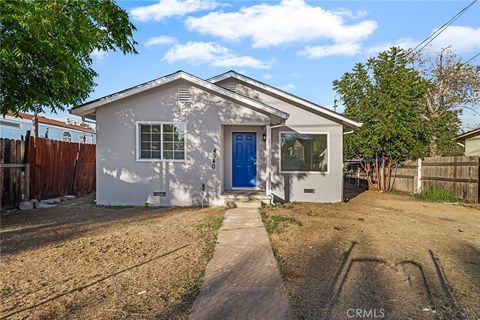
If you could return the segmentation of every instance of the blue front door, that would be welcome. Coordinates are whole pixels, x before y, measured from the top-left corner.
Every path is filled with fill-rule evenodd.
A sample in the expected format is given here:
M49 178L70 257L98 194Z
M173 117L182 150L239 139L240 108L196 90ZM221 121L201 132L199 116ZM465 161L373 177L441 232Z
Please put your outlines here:
M232 135L232 187L256 187L256 133L234 132Z

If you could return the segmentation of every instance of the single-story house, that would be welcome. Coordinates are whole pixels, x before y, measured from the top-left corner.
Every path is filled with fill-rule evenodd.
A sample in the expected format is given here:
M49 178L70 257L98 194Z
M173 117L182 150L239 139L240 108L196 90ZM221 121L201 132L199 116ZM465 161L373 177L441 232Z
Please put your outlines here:
M85 123L81 123L68 120L66 121L48 118L43 116L37 116L38 122L38 136L44 138L69 142L80 143L95 144L95 129ZM33 130L33 123L34 115L21 112L17 114L9 113L3 117L0 118L0 138L8 139L23 140L26 136L29 130L31 134Z
M232 71L205 80L182 71L174 73L89 102L72 109L73 114L95 120L97 133L97 204L108 205L141 205L147 203L151 205L168 206L172 205L187 206L203 204L214 205L224 205L226 196L247 191L265 195L277 201L340 202L343 197L343 133L357 127L361 124L335 112L269 85Z
M480 128L478 128L464 133L456 137L457 142L465 148L465 156L480 156Z

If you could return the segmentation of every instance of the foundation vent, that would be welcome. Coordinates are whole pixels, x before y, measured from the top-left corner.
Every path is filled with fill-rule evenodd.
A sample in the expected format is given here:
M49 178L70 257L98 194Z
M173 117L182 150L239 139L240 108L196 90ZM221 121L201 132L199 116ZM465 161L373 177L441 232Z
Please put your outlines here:
M164 192L159 191L155 191L154 193L153 191L153 196L159 196L164 197L166 196L166 192L162 191Z
M178 101L181 102L191 102L192 95L191 92L191 87L189 86L180 86L178 89Z
M315 193L315 189L304 189L304 193L314 194Z

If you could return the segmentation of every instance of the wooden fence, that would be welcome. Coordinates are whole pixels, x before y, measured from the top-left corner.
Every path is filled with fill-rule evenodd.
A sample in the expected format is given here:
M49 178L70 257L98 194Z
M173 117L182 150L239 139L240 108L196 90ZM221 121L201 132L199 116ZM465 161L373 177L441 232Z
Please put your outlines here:
M394 177L392 189L396 191L415 193L435 187L451 191L456 197L474 203L480 202L480 161L478 156L466 156L462 157L433 157L416 160L409 160L402 163L395 169L393 173ZM362 184L365 179L364 173L356 172L351 173L346 172L346 181L354 181L357 185Z
M5 209L16 207L21 200L31 198L42 199L64 195L68 193L86 193L95 191L95 145L73 143L32 137L27 141L0 139L0 208Z

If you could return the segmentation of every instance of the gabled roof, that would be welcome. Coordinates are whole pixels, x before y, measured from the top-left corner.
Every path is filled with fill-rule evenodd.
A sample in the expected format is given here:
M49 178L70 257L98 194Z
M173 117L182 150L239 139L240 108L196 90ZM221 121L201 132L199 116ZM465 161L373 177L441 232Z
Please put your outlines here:
M136 86L88 102L82 105L70 109L70 112L76 115L86 117L92 117L96 109L102 106L148 90L157 87L170 83L177 80L182 79L204 89L212 91L221 96L226 97L236 102L247 106L255 110L272 115L284 120L288 118L289 114L270 106L231 91L215 84L202 79L180 70L172 74L146 82Z
M226 79L233 78L261 89L284 99L285 100L302 105L306 110L320 113L336 122L353 127L359 127L363 124L348 118L343 115L328 109L312 102L299 97L267 84L246 76L231 70L227 72L213 77L207 80L213 83L217 83Z
M478 136L476 135L480 136L480 127L478 128L477 128L467 132L465 132L461 134L456 137L456 140L458 140L462 141L471 137Z
M37 116L38 122L38 123L42 124L49 125L66 128L73 129L84 132L93 133L95 133L95 129L88 127L84 125L73 123L68 123L61 120L53 119L42 116ZM21 112L20 111L17 115L12 113L8 113L8 117L9 116L26 120L32 120L34 117L34 115Z

